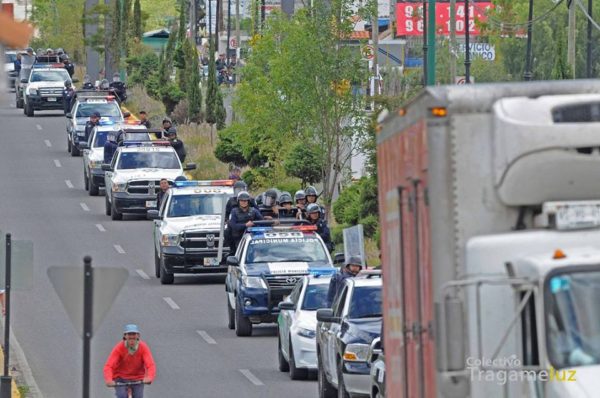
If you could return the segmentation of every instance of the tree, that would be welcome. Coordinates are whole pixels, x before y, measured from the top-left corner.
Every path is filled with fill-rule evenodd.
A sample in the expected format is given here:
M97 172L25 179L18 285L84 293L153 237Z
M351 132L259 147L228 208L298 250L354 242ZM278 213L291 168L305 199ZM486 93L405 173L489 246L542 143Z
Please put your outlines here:
M322 175L319 165L320 158L319 153L319 148L313 145L308 145L302 142L298 142L291 150L284 161L284 169L289 176L295 177L301 179L301 186L312 185L321 181Z
M223 100L222 93L219 87L217 87L215 102L215 118L216 126L217 130L222 130L226 125L226 110L224 106Z
M183 47L186 40L186 12L185 1L181 0L179 6L179 19L177 36L176 38L177 42L175 50L174 59L174 63L175 67L182 71L185 67L185 56Z
M142 20L142 16L140 0L134 0L133 12L132 35L140 41L141 41L143 32Z
M207 90L205 104L206 122L210 124L215 124L217 121L216 109L217 85L216 69L214 53L214 47L212 41L209 44L209 65L207 81Z
M198 54L195 46L192 46L190 40L187 40L191 54L187 59L186 65L189 65L186 69L187 81L187 94L189 106L188 109L188 116L190 121L199 122L201 121L201 110L202 98L200 88L200 75L198 58Z

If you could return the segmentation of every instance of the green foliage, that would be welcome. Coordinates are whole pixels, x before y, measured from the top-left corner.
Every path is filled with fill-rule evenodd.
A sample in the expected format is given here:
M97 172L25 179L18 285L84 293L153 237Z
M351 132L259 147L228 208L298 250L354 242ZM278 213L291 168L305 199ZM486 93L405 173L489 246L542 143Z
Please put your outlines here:
M342 191L339 197L333 205L333 213L337 223L351 225L363 224L366 237L372 237L375 233L378 227L377 180L373 177L362 177L359 181L354 183Z
M236 142L235 138L243 127L240 123L234 123L226 129L219 131L218 134L219 139L215 149L215 157L224 163L232 163L240 167L248 165L244 156Z
M341 224L346 224L353 225L357 224L360 217L361 208L360 197L360 184L355 183L343 190L338 198L333 205L333 214L336 221Z
M343 229L346 228L350 227L352 225L343 224L339 224L331 227L330 230L332 240L335 245L343 244Z
M200 89L200 81L198 55L196 48L192 46L190 41L186 39L190 52L188 59L186 71L187 79L187 95L189 104L188 111L188 116L190 121L199 122L201 121L201 111L202 97Z
M168 83L160 88L160 98L165 106L167 114L171 113L179 102L181 100L185 97L185 93L180 89L178 85L170 81Z
M142 17L141 7L140 0L134 0L133 12L132 35L139 40L141 40L143 32Z
M362 224L363 226L364 235L367 237L373 237L377 230L379 226L379 219L377 214L372 214L370 215L360 219L357 224Z
M127 69L128 67L129 82L131 85L136 84L141 84L145 86L150 77L158 71L160 62L158 56L152 51L147 51L137 56L132 56L126 59Z
M320 148L317 146L312 144L301 142L299 142L293 146L284 161L284 168L287 175L301 179L302 183L302 186L311 185L320 182L322 178L321 169L318 165L321 163L320 152Z
M160 65L159 78L162 85L166 84L170 77L173 66L174 53L176 42L176 37L175 33L176 24L173 24L170 29L170 33L168 41L164 51L162 61Z
M221 90L217 87L215 102L215 116L216 126L217 130L223 130L226 126L226 110L224 106Z
M149 30L157 29L169 26L176 20L177 10L176 11L177 2L172 0L141 0L141 7L148 16L146 27Z
M206 107L206 122L210 124L214 124L217 122L216 107L216 98L218 89L217 84L216 67L215 63L213 42L211 41L209 45L209 64L207 82Z

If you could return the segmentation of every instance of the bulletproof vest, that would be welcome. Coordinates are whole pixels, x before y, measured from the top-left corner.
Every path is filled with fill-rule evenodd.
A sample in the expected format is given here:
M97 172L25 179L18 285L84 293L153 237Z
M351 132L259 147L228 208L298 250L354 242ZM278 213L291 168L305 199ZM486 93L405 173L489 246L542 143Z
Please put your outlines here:
M232 210L232 213L237 212L237 223L241 223L245 224L249 221L254 221L255 216L252 206L251 208L250 206L248 211L242 211L241 208L237 207ZM234 237L238 237L242 236L243 232L239 232L233 231L233 235Z
M274 213L271 207L261 206L259 208L260 213L264 216L262 217L277 217L278 215Z

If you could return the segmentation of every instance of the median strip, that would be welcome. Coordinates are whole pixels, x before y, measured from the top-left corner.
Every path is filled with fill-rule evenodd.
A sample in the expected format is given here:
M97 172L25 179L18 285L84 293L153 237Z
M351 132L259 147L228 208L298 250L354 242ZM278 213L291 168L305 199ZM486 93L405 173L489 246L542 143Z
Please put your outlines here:
M174 310L179 310L180 308L174 301L172 298L168 297L163 297L163 300Z
M255 385L257 386L261 386L265 384L260 381L260 380L247 369L239 369L240 372L251 382Z

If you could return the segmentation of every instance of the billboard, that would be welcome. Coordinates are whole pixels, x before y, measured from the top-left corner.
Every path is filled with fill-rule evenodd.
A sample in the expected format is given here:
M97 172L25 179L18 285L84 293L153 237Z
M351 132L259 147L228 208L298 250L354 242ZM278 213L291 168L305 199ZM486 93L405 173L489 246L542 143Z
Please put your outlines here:
M400 2L396 4L397 36L412 36L423 35L423 7L422 3L407 2ZM491 2L477 2L469 4L469 31L471 35L477 35L480 33L476 25L475 21L480 21L484 22L487 20L486 11L493 7ZM435 11L436 17L436 35L450 35L450 3L436 3ZM465 4L457 2L455 11L456 21L456 35L465 35Z

